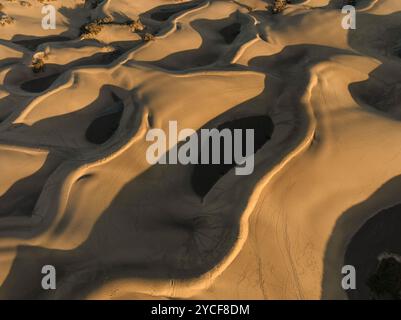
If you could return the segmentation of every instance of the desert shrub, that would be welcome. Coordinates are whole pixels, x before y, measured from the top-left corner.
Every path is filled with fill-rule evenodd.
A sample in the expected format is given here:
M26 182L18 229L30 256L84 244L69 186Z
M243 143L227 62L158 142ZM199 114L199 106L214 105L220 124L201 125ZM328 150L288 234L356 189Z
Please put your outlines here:
M106 17L104 18L96 19L90 22L85 24L80 28L81 36L84 39L93 38L100 33L105 25L115 25L128 26L131 32L135 32L140 34L143 40L148 41L153 40L154 36L150 33L146 32L147 27L139 20L129 20L125 22L116 22L110 17Z
M32 6L30 2L24 0L20 0L22 1L19 1L19 4L24 7L30 7Z
M31 68L34 73L36 73L43 72L45 67L45 63L43 59L41 58L34 58L32 61Z
M5 14L2 14L0 17L0 26L4 26L10 24L14 22L14 18L11 17Z
M127 24L130 28L132 32L144 31L145 27L140 20L135 20L137 21L129 21Z
M271 9L272 13L275 14L282 12L286 8L287 4L289 4L292 2L289 0L275 0Z
M84 38L92 38L99 34L103 28L103 24L105 24L100 20L98 19L81 26L81 36Z
M375 296L380 297L390 296L394 299L401 299L401 263L395 258L390 256L386 258L381 259L378 267L376 271L373 275L369 277L367 281L367 285L374 294Z
M43 52L38 52L33 56L31 64L31 68L34 73L38 73L44 71L45 67L45 60L47 60L49 56L49 50L47 49Z
M156 38L155 37L153 34L149 33L144 33L142 36L142 40L145 41L152 41Z

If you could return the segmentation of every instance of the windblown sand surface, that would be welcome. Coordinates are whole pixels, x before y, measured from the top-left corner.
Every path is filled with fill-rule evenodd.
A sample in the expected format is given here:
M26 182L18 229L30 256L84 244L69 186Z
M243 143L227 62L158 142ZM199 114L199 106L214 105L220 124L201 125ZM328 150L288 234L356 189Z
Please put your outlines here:
M401 149L401 0L357 0L357 30L342 29L342 0L294 0L280 14L272 14L269 0L193 0L114 0L96 1L58 0L49 2L57 8L57 29L42 30L42 0L21 1L2 1L1 13L14 19L0 28L0 298L54 299L67 298L112 299L169 298L232 299L322 299L370 298L364 280L375 270L378 256L387 250L400 255ZM150 144L144 138L150 128L168 129L169 120L177 121L179 128L231 128L256 129L255 171L249 176L236 176L233 167L185 165L150 165L144 156ZM345 263L357 266L358 288L352 295L341 288L341 268ZM57 272L57 291L41 289L42 265L55 265ZM99 31L89 33L87 23L103 19ZM137 30L130 23L140 19L145 29Z

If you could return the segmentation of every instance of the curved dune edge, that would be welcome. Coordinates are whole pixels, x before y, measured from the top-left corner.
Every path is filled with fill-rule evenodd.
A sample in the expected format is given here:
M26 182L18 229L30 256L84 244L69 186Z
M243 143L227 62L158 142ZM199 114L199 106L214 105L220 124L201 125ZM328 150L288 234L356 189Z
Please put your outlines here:
M335 264L340 268L345 264L354 265L359 271L359 276L357 279L357 289L353 292L344 292L338 284L341 280L341 277L332 273L327 266L323 277L322 296L323 299L340 299L345 298L362 300L371 299L370 290L367 290L366 281L373 271L376 266L372 262L378 261L379 256L387 252L397 254L399 251L392 251L391 247L398 249L398 242L394 241L390 244L389 240L397 240L397 235L392 234L388 234L386 228L393 228L398 225L398 221L394 216L398 211L393 208L399 209L400 202L400 198L394 197L393 190L400 187L400 177L397 176L384 184L370 194L366 200L356 204L347 210L336 222L333 229L333 234L330 238L327 245L326 259L333 255L338 255ZM349 234L344 235L341 231L343 229L349 230ZM369 243L369 246L361 246L362 240ZM372 229L372 221L374 221L378 230ZM387 212L394 217L391 219L383 214ZM361 257L366 259L366 255L370 257L370 261L364 261ZM366 234L369 230L374 231L374 233ZM386 231L385 236L380 233ZM371 240L376 236L376 241Z
M68 202L70 192L72 187L79 177L89 169L100 166L117 158L138 141L142 139L148 129L148 111L144 110L141 117L140 126L138 130L127 142L123 142L111 147L100 153L96 151L92 153L86 153L84 159L85 163L76 167L77 160L70 161L66 161L54 172L46 183L31 218L2 218L0 232L4 235L0 241L0 245L3 251L10 251L9 258L11 262L15 255L13 247L17 245L42 245L47 239L51 240L51 234L58 223L63 217L64 212ZM210 75L217 75L215 76L227 75L227 72L211 71L200 71L193 73L179 73L171 74L175 77L185 78L190 77ZM33 100L32 107L19 117L22 121L26 116L40 101ZM63 90L59 87L46 93L46 98ZM254 72L240 71L242 72L230 71L229 73L234 75L255 74ZM14 236L7 230L16 230L20 230L18 238ZM20 234L25 229L27 230L22 238L28 237L28 240L22 240ZM72 249L75 247L66 243L64 249ZM54 201L53 197L49 196L49 193L57 196L58 201ZM72 73L68 83L72 83L74 75ZM50 244L46 248L53 248ZM45 99L45 97L40 97L40 100ZM82 163L82 158L77 161ZM113 68L107 72L113 72ZM4 273L4 279L8 276Z
M233 261L241 251L247 239L249 230L249 219L251 215L255 211L262 193L265 188L274 177L289 163L298 156L302 154L310 145L313 139L316 124L316 120L310 107L308 101L311 92L316 81L315 78L311 83L305 95L305 103L308 107L305 111L308 125L305 136L302 141L277 164L257 183L248 201L248 205L243 212L239 224L240 226L238 238L231 250L230 253L225 256L223 260L210 271L195 279L187 280L152 281L140 280L130 280L112 281L88 296L88 299L100 299L104 298L105 292L124 292L124 288L128 292L135 288L135 292L158 297L188 298L196 294L196 291L200 291L209 287L213 281L223 273Z
M313 138L313 130L310 130L307 139L284 159L280 164L274 167L266 177L261 180L255 188L249 200L249 204L243 212L239 223L240 227L238 238L228 255L217 265L210 271L198 278L191 280L180 280L158 281L152 280L148 281L144 280L131 280L112 281L102 288L98 288L96 292L86 297L89 299L103 299L105 292L112 292L116 290L124 292L124 291L131 292L134 287L136 292L157 297L188 298L196 294L196 292L208 288L214 280L224 272L241 251L248 236L249 228L248 220L250 216L255 209L262 191L272 178L293 159L307 149Z
M88 48L86 60L63 65L63 57L50 58L49 68L38 76L32 75L27 65L31 52L7 40L0 52L6 52L13 59L0 66L4 84L0 85L0 144L12 171L17 172L18 168L7 151L32 154L31 166L17 178L0 181L0 185L6 192L30 192L27 183L32 180L41 191L39 195L29 193L28 202L38 196L31 217L24 204L17 203L10 216L0 217L1 281L7 285L15 276L13 263L21 257L16 255L23 246L51 252L76 250L90 237L102 213L128 183L140 178L151 167L141 162L127 174L128 178L115 184L111 194L85 219L77 206L82 188L78 182L103 171L109 172L93 184L102 184L115 168L106 164L116 161L138 160L137 154L144 150L143 137L151 127L164 128L169 119L181 114L191 115L180 120L197 128L216 119L227 121L246 116L273 112L278 120L292 122L298 131L280 145L275 141L256 156L258 174L245 181L253 186L250 193L238 199L237 204L247 203L239 216L237 238L226 255L199 277L179 281L173 277L128 277L103 283L85 297L92 299L144 296L175 298L207 297L217 285L223 297L221 283L240 273L231 270L236 258L249 252L249 242L256 241L263 227L272 227L275 222L269 218L279 214L282 229L277 228L266 248L276 247L284 251L277 256L255 245L262 257L281 260L273 266L284 266L283 271L259 276L260 290L264 297L294 298L344 298L344 293L338 287L339 275L335 275L335 268L340 266L347 245L336 243L344 232L348 240L373 211L363 212L351 224L343 223L337 231L335 224L349 213L347 209L366 199L387 179L399 173L392 163L400 158L390 140L399 137L397 130L401 113L396 101L401 65L392 47L401 33L397 31L400 5L391 0L365 2L369 5L359 10L361 26L356 33L342 31L335 37L332 30L342 17L331 6L338 2L322 0L304 1L271 18L258 0L243 0L244 4L222 1L207 1L163 22L154 22L153 27L158 30L154 41L142 42L117 26L107 27L100 36L106 39L111 35L130 44L99 45L103 53L121 45L121 52L95 59ZM95 146L84 139L84 131L92 121L115 107L114 103L123 103L123 116L115 133L103 145ZM185 96L183 106L203 97L222 95L222 100L238 95L235 99L222 102L216 110L200 111L163 101L173 90L189 92L186 82L197 88L203 85L222 88ZM219 181L203 200L206 212L221 204L218 197L229 192L230 183L238 183L230 172ZM224 44L217 31L232 21L240 21L243 29L231 45ZM35 93L21 89L22 78L37 81L54 74L59 75L44 91ZM295 205L304 191L295 178L305 169L311 182L305 189L315 191L313 195L305 195L305 207L298 209ZM117 5L115 1L109 0L89 12L93 18L113 13ZM127 12L134 18L167 2L152 0L152 4ZM388 166L387 171L365 154L368 145ZM288 187L288 197L294 199L290 205L279 205L288 199L275 189L279 182ZM311 256L317 273L312 277L308 272L308 258L299 259L303 249ZM310 250L307 236L314 233L315 220L326 234L319 231ZM78 45L72 40L66 42L64 49L78 54ZM75 90L84 97L81 103L71 103L70 94ZM257 5L261 12L245 13L247 4ZM386 207L397 201L393 194L380 205ZM325 190L334 202L327 202L317 195ZM301 217L302 239L296 226L298 210ZM385 39L380 43L381 25L388 29ZM341 163L348 172L354 181L344 179ZM272 265L248 260L261 269ZM262 214L265 221L259 229L254 228ZM63 32L72 35L74 30L63 24ZM296 119L281 118L280 112L289 113ZM238 213L234 212L221 218L226 222ZM76 232L71 232L79 221L84 223ZM202 35L208 23L216 25ZM285 104L297 104L297 113ZM303 10L306 3L317 10ZM288 288L274 290L284 283L286 287L288 277ZM363 121L372 126L361 130ZM34 157L35 151L49 157ZM331 167L338 175L325 173ZM314 22L322 21L318 32ZM68 286L60 295L71 293ZM48 46L57 53L57 44ZM239 296L252 296L245 290ZM381 149L380 138L388 150ZM11 101L16 107L9 113ZM327 213L320 206L328 204ZM278 280L270 283L273 274ZM267 296L265 287L272 290ZM273 199L272 207L266 203ZM184 176L190 170L182 170Z
M113 149L105 151L103 157L97 152L93 153L93 155L87 154L86 156L87 162L76 168L65 177L65 173L71 170L70 164L66 161L63 166L58 169L59 173L55 172L51 177L47 183L50 189L59 180L65 180L60 188L64 191L60 191L60 198L64 204L59 207L65 207L65 203L68 199L69 190L78 177L89 168L95 167L112 160L124 152L137 141L143 138L147 130L148 130L147 125L148 112L146 110L142 112L137 133L134 126L133 130L135 133L132 138L125 143L123 142L121 146L114 146ZM44 220L53 220L52 216L45 212L43 215L39 214L37 210L32 217L23 222L22 225L29 223L33 226L42 224ZM9 146L10 150L15 148L18 150L20 147ZM22 149L32 151L32 148L24 148ZM95 158L94 162L90 162L91 157ZM47 197L43 197L43 201L48 201ZM64 211L60 209L54 212L60 212ZM13 226L18 228L18 223ZM4 221L3 219L1 228L3 227ZM42 152L46 150L37 149ZM4 239L0 239L1 244ZM75 164L76 160L71 161ZM11 218L9 223L12 223ZM60 215L58 213L54 216ZM48 206L45 203L44 206ZM20 220L19 218L16 222Z

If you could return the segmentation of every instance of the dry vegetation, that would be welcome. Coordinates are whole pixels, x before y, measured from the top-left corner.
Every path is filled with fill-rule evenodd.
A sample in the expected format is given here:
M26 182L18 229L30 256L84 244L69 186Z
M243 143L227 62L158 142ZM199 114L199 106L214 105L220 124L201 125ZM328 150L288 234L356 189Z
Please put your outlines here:
M14 18L11 17L5 14L4 14L0 16L0 26L4 26L10 24L14 22Z
M10 24L14 22L14 18L13 18L9 16L5 13L3 12L4 6L4 5L0 3L0 26L5 26Z
M27 1L22 0L18 2L20 3L19 4L24 7L31 7L32 5L31 3Z
M84 39L88 39L93 38L100 33L103 28L103 27L106 22L102 19L97 19L93 21L86 24L81 27L81 37Z
M145 27L140 20L136 20L138 21L131 21L127 23L130 28L131 31L134 32L142 31L146 28Z
M292 2L289 0L275 0L275 1L271 8L272 13L275 14L282 12L286 8L287 4L289 4Z
M156 38L155 37L153 34L149 33L144 33L142 36L142 40L145 41L152 41Z
M56 0L36 0L39 2L43 4L58 1Z
M32 61L31 68L34 73L44 72L45 63L43 59L44 58L34 58Z
M370 289L373 293L376 298L389 298L397 300L401 299L401 264L398 260L393 257L389 257L381 260L375 274L374 274L368 279L367 284Z
M45 60L49 58L48 57L49 52L45 51L47 52L39 52L34 55L32 59L31 66L30 66L33 72L36 73L43 72L45 68Z
M154 35L146 31L146 26L139 20L130 20L126 22L122 23L114 22L111 17L106 17L108 18L97 19L86 24L81 27L81 39L93 39L103 30L104 26L109 25L120 25L127 26L131 32L139 33L141 37L144 41L154 40Z

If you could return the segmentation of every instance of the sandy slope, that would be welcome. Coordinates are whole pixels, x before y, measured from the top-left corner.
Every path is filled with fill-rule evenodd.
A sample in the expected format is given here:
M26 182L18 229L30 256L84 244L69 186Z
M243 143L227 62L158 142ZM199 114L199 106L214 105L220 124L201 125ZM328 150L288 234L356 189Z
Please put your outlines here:
M357 30L342 29L341 0L294 0L283 13L273 15L265 7L273 1L253 0L229 1L107 0L95 7L88 1L61 0L50 2L58 8L56 30L42 30L41 25L41 4L35 0L27 0L32 6L23 6L17 1L4 3L3 12L15 19L14 23L0 27L0 243L0 298L80 298L103 299L179 298L342 299L348 296L340 287L342 265L353 260L352 252L364 252L361 238L348 250L348 243L368 219L384 209L400 203L401 142L401 2L397 0L358 0ZM269 116L274 124L273 135L255 155L255 172L249 176L236 176L232 169L214 185L202 199L194 190L194 166L176 165L149 165L146 160L146 131L152 128L168 129L168 120L177 120L180 128L208 128L253 116ZM57 266L58 286L57 291L45 291L40 288L41 268L46 264ZM92 39L80 38L80 28L84 23L106 17L113 19ZM144 31L132 32L125 22L140 19L146 27ZM36 74L31 68L32 59L44 56L45 68ZM368 242L378 254L387 249L384 241ZM376 232L379 239L389 225L384 223ZM152 41L143 40L146 33L155 35ZM366 294L364 281L357 281ZM401 240L394 230L394 242Z

